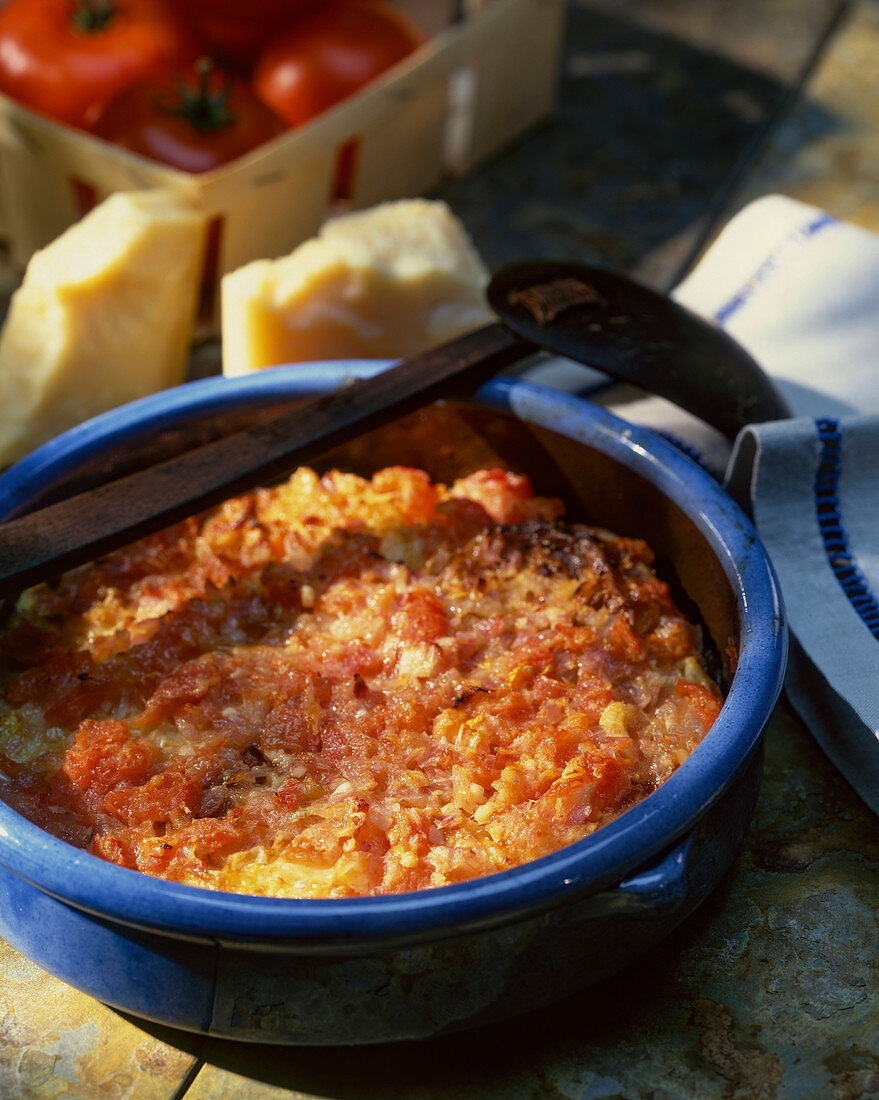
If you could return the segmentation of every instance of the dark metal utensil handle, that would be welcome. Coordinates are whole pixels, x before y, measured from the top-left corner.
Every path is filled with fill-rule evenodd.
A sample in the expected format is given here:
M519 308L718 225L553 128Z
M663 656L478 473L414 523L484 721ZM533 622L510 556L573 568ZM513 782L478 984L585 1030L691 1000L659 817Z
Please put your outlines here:
M509 265L495 274L488 292L491 306L511 331L543 348L595 368L612 377L668 399L733 438L746 424L789 417L791 411L778 390L756 361L727 333L679 304L623 276L598 268L576 263L536 261Z

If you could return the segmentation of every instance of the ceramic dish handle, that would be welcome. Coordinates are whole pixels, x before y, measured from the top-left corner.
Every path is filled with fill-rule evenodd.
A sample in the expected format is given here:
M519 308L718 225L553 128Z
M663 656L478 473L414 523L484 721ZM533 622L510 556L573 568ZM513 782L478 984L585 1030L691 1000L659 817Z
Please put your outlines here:
M619 884L618 890L630 901L651 910L677 906L687 900L692 893L691 875L688 869L692 866L694 850L694 833L691 832L644 867Z

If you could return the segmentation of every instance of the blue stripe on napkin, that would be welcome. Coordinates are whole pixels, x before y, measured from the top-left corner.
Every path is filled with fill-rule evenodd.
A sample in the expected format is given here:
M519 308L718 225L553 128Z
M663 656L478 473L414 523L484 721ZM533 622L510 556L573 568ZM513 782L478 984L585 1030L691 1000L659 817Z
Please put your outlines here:
M842 432L839 420L819 417L815 422L821 447L821 453L815 477L815 496L816 516L830 567L849 601L874 638L879 639L879 603L858 566L851 549L841 514L839 487L842 468Z
M828 226L837 223L837 219L822 211L817 217L803 225L799 226L779 243L762 261L748 281L722 306L714 312L713 319L722 326L748 302L769 277L779 270L792 249L813 237Z

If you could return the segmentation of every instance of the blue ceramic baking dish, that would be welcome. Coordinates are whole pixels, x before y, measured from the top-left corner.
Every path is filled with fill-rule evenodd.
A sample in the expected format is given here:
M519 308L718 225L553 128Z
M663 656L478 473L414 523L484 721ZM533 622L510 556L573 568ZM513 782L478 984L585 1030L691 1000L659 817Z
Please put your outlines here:
M747 519L708 475L666 442L580 399L517 380L497 378L467 402L431 405L326 457L326 464L364 471L394 462L420 465L442 481L490 462L527 472L539 491L565 495L571 517L649 539L684 608L703 621L727 695L721 714L703 744L663 787L594 836L525 866L456 886L388 897L296 901L229 895L165 882L103 862L52 838L0 803L0 934L48 971L109 1004L150 1020L211 1035L288 1044L350 1044L428 1037L536 1008L610 974L660 940L706 897L734 858L751 816L759 781L761 738L780 691L786 656L786 635L779 591L770 565ZM202 380L149 397L85 423L41 448L0 477L0 518L5 519L269 414L382 364L341 363L278 368L248 378Z

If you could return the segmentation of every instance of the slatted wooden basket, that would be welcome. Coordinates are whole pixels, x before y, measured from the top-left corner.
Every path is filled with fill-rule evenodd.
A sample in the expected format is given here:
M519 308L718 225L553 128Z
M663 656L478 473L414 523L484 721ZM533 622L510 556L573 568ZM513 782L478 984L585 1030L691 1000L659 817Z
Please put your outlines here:
M340 199L340 174L345 176L343 200L357 209L384 200L427 193L446 177L464 175L547 116L554 103L565 0L472 0L463 6L443 0L400 0L431 34L427 43L398 67L353 97L309 123L210 173L192 175L162 166L83 133L54 123L0 94L0 237L5 238L13 264L23 269L32 253L46 244L112 191L172 185L207 213L210 229L205 265L203 318L208 327L215 321L218 278L253 258L282 256L317 230Z

